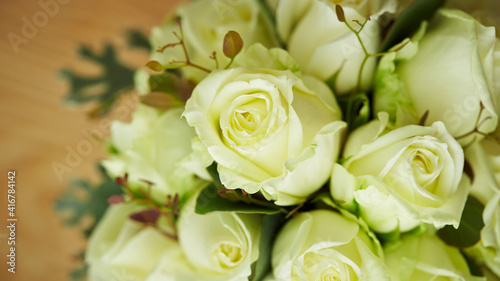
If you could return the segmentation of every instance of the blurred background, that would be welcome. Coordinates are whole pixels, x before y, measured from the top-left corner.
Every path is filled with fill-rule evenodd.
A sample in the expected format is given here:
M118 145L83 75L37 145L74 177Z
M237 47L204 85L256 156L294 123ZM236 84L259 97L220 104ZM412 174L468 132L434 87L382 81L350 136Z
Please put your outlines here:
M119 113L113 112L102 119L90 119L87 114L92 106L71 106L63 103L63 98L69 90L69 83L57 76L61 69L72 69L87 75L95 75L101 71L97 66L81 59L77 54L78 46L83 43L96 51L101 51L105 43L111 43L117 47L119 59L126 64L136 68L144 65L148 58L148 53L129 49L125 41L125 30L137 29L148 35L151 26L159 24L181 0L154 1L112 0L107 1L91 0L0 0L0 145L1 149L0 206L0 280L45 280L58 281L69 280L68 273L81 264L77 256L85 247L84 235L78 229L64 227L60 219L54 212L54 201L67 187L72 179L87 178L95 184L101 179L95 165L104 157L103 145L94 143L75 159L70 156L88 137L88 131L97 131L107 135L107 126L102 124L115 118L126 119L134 109ZM8 170L16 170L16 274L7 273L7 181ZM500 27L498 0L457 0L448 2L450 6L465 9L483 19L485 23Z
M65 228L54 212L54 202L74 178L89 178L92 183L99 183L100 177L96 165L105 155L101 144L94 145L78 159L67 159L68 155L87 139L85 132L96 130L108 134L102 127L103 119L93 120L86 114L93 106L72 106L64 103L63 98L69 90L70 84L58 76L61 69L72 69L87 75L98 74L101 70L96 65L81 59L76 53L81 42L96 51L101 51L105 43L111 43L117 47L120 61L135 68L144 65L149 55L144 51L128 49L124 32L129 29L138 29L148 34L151 27L161 23L174 6L181 2L177 0L155 1L114 0L110 1L88 0L0 0L0 145L1 149L0 210L0 281L50 280L55 281L69 280L68 273L79 265L79 260L75 257L85 246L84 236L77 228ZM18 220L16 226L16 274L7 273L7 181L8 170L16 170L16 213ZM69 168L55 171L56 162ZM103 120L108 121L118 116L113 112ZM132 108L128 112L121 112L119 119L132 112Z

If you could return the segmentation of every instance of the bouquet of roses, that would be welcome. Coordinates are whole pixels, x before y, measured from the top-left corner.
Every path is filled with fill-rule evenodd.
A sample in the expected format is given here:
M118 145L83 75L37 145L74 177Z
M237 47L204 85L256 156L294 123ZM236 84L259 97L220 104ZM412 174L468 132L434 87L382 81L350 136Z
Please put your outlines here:
M500 45L493 27L487 27L465 12L441 7L444 1L420 0L396 14L399 3L395 0L286 0L268 1L246 0L199 0L180 6L163 25L153 28L150 35L151 57L145 68L135 71L134 80L140 100L130 123L115 121L111 126L111 138L106 142L108 158L101 163L107 173L120 187L122 192L105 199L111 204L91 235L85 256L89 280L165 280L487 280L500 277L500 153L498 123L500 108Z

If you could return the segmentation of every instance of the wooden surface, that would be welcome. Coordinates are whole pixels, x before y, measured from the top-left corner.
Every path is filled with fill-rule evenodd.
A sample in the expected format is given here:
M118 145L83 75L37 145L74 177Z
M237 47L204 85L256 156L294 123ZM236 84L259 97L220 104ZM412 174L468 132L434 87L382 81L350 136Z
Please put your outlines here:
M85 43L98 50L108 41L119 45L122 60L131 65L139 66L145 63L147 55L138 51L131 51L126 48L123 33L130 28L137 28L147 33L152 26L161 22L177 1L168 0L164 1L149 0L145 1L121 0L106 1L96 0L67 0L58 2L47 0L40 1L58 3L58 11L44 23L43 10L35 0L0 0L0 146L1 150L0 193L0 280L42 280L59 281L68 280L68 272L78 264L73 255L85 247L84 239L77 230L65 228L53 211L53 202L66 187L71 179L90 176L93 180L97 180L96 164L104 155L100 145L92 146L90 154L82 157L81 162L59 180L51 164L55 162L65 164L68 148L76 149L77 145L86 139L82 132L99 127L99 121L87 120L85 109L65 106L61 100L68 89L68 84L56 76L61 68L74 68L90 75L100 70L79 59L75 52L79 43ZM16 274L8 274L6 261L7 174L8 169L17 170L17 259ZM8 37L9 32L21 36L25 18L32 22L34 16L38 14L36 32L27 33L31 38L19 45L17 54Z

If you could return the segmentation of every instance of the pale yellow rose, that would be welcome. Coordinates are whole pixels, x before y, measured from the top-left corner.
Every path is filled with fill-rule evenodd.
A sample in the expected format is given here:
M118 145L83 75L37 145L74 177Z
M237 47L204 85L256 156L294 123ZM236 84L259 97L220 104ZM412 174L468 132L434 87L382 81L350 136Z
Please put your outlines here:
M178 246L170 248L162 257L153 273L148 277L147 281L181 280L198 281L247 281L251 272L251 264L259 258L260 235L260 225L262 217L258 215L240 214L232 212L215 212L201 215L194 212L196 198L192 198L182 210L177 225L179 242Z
M378 17L385 12L395 11L396 1L390 0L338 1L308 0L280 0L276 7L276 21L278 33L286 45L287 49L299 64L303 72L314 76L324 81L335 76L334 88L336 94L341 95L357 89L358 77L365 54L355 34L347 27L345 23L338 20L335 10L335 3L343 7L348 24L358 31L359 25L352 20L364 22L369 14L371 18L361 32L360 36L366 49L370 54L378 53L381 40L381 22ZM365 90L370 87L376 65L376 58L369 58L364 67L361 86Z
M175 242L157 230L130 219L129 216L134 213L145 209L145 207L134 203L132 204L122 204L110 206L90 237L86 251L85 262L89 265L88 274L88 281L143 281L155 267L164 252L175 246Z
M276 238L272 254L272 264L274 277L269 276L267 280L291 281L301 281L312 280L316 281L343 280L358 281L356 280L377 281L390 280L387 269L383 262L383 254L379 244L375 237L366 232L355 220L329 210L317 210L309 212L302 213L287 222Z
M433 224L437 227L451 224L458 227L469 189L470 181L463 175L464 159L463 150L456 140L447 132L445 127L440 121L428 126L409 125L386 132L386 126L388 119L387 114L380 114L381 121L375 120L358 129L351 134L345 144L344 153L345 162L341 165L336 163L333 169L330 188L333 199L346 208L361 215L375 232L408 231L423 222Z
M197 85L186 105L184 115L190 125L196 129L197 134L213 159L217 162L221 181L226 188L233 189L241 188L250 193L262 192L268 200L276 200L277 205L291 205L300 203L317 190L327 181L332 166L337 158L345 125L341 120L341 112L332 93L325 84L311 77L300 78L289 70L262 69L237 67L233 69L213 72ZM270 53L278 58L283 51L271 49Z
M389 269L392 281L418 281L431 280L464 281L486 281L486 278L477 277L471 275L466 261L458 249L448 246L435 235L423 234L424 235L408 236L404 237L394 245L385 250L386 264Z
M483 135L495 131L498 123L498 111L500 92L500 46L495 36L495 28L483 26L471 16L458 10L440 9L428 24L424 24L420 30L400 52L386 54L380 61L377 72L375 85L374 106L376 112L386 111L390 113L391 119L397 126L411 123L416 124L428 110L428 114L425 124L429 125L437 121L443 122L450 134L465 146L482 139ZM476 133L475 129L482 133Z

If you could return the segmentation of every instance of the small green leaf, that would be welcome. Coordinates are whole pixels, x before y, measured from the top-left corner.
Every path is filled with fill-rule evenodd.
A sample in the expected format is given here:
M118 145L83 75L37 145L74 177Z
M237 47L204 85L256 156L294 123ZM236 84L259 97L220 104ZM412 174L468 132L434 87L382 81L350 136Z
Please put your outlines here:
M214 181L214 184L220 189L226 188L221 184L220 177L217 168L218 164L214 161L211 165L207 167L207 170L210 175Z
M220 197L219 192L219 188L213 183L211 183L200 193L197 199L196 205L195 212L199 214L204 214L217 211L225 211L241 213L262 214L276 214L281 212L283 210L279 207L271 204L263 206L263 205L252 204L240 201L234 201Z
M410 37L420 26L422 21L429 20L440 7L444 4L445 0L418 0L407 9L407 10L403 12L393 25L385 39L381 49L382 51L386 51L406 38Z
M195 85L191 82L183 78L177 74L169 71L163 73L151 75L148 82L151 92L161 92L173 95L179 100L183 102L187 101L191 95Z
M470 247L476 244L480 239L480 232L484 225L482 218L484 207L482 203L478 201L475 197L469 196L466 203L458 229L456 229L450 225L444 227L437 232L438 236L447 244L454 247L463 248Z
M174 107L183 105L184 103L180 101L175 97L169 94L160 92L152 92L150 93L145 95L141 97L141 103L159 109L168 109Z
M241 37L238 32L234 31L230 31L225 35L223 43L223 52L225 56L231 59L232 59L242 50L243 46L243 41Z
M166 69L166 67L162 65L162 64L157 61L153 60L150 61L146 63L146 67L147 67L152 70L158 72L160 72Z
M76 226L80 224L85 217L89 217L93 218L93 224L84 229L84 233L89 236L96 224L97 224L104 214L109 205L108 200L111 196L123 193L121 187L116 184L114 180L110 178L105 174L104 169L100 166L100 170L103 176L103 182L97 186L92 186L88 181L78 180L72 183L68 188L55 202L54 206L56 213L59 213L67 226ZM69 212L69 216L64 215Z
M346 21L345 18L345 14L343 9L342 6L338 5L335 5L335 9L337 17L340 22L344 22Z
M285 214L276 214L274 215L267 215L263 218L261 230L261 239L259 249L259 256L257 260L251 265L252 273L248 281L260 281L264 279L269 272L271 268L271 251L274 239L285 220Z
M371 110L370 105L370 101L368 97L365 93L358 93L358 94L344 98L339 99L339 103L341 107L343 112L345 112L344 118L348 125L349 131L352 132L357 128L365 124L370 120Z

